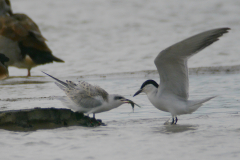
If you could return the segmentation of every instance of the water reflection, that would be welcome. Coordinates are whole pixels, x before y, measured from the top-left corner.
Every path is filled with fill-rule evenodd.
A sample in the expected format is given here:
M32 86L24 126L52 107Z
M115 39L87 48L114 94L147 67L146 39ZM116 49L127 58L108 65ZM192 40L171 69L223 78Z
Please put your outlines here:
M193 130L197 130L198 126L199 125L189 125L185 124L185 125L178 124L176 125L164 125L159 128L155 128L155 131L153 132L169 134L172 133L179 133Z
M0 84L3 85L15 85L28 84L38 84L49 83L45 81L46 82L42 81L29 81L23 80L25 81L13 81L2 83Z
M14 85L29 84L40 84L47 83L50 81L48 81L42 78L44 77L40 76L36 76L28 77L24 76L26 77L20 76L11 76L13 77L8 77L8 78L2 81L0 81L0 84L3 85Z

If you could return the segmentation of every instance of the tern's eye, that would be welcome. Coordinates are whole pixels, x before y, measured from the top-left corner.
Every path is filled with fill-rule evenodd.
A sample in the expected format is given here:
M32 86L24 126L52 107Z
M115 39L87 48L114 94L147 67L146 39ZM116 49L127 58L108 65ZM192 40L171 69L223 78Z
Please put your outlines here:
M115 100L120 100L124 98L120 96L119 96L114 97Z

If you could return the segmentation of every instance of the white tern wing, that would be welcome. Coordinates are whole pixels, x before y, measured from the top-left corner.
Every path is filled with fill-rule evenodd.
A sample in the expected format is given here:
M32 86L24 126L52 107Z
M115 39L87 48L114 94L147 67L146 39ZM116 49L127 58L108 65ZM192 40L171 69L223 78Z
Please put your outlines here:
M215 29L207 31L201 33L186 39L171 46L160 52L154 61L160 76L160 82L159 91L162 92L167 92L171 94L174 94L184 99L188 99L188 90L189 86L187 61L190 57L213 43L218 40L218 38L222 36L223 34L228 32L229 28L218 28L220 29Z

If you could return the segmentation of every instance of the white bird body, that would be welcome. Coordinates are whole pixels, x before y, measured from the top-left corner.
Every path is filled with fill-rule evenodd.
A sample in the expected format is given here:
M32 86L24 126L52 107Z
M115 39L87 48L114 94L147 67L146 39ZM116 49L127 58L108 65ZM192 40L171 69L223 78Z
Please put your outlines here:
M108 101L105 101L101 96L97 96L91 97L95 100L93 101L100 101L101 103L101 105L91 108L92 107L87 107L78 103L74 103L74 101L68 97L58 97L57 99L61 101L64 105L76 112L79 112L88 114L95 113L99 113L111 110L118 107L124 103L125 102L114 102L113 97L118 95L109 95L108 97ZM120 96L119 94L118 96Z
M93 113L93 114L95 118L95 113L98 113L108 111L112 109L116 108L125 103L130 103L134 109L134 107L135 103L132 101L123 97L123 96L116 94L109 94L103 89L98 86L95 86L88 83L84 81L79 81L78 85L72 82L73 81L68 81L64 82L46 73L45 74L56 80L55 84L61 89L64 91L67 96L68 97L57 97L63 104L74 111L88 114Z
M197 100L191 100L181 99L180 97L172 95L172 94L159 93L155 94L153 92L151 93L147 93L148 98L151 103L158 109L162 111L169 112L174 116L191 113L195 111L200 107L202 106L202 102L203 103L215 97L210 97L205 99ZM162 95L159 95L160 94Z
M159 53L154 62L156 66L160 76L160 86L154 80L148 80L143 83L139 91L136 92L134 96L135 96L142 92L146 93L150 102L158 109L166 112L170 112L173 118L172 125L174 122L174 117L176 117L175 124L177 123L177 115L189 114L197 110L204 103L215 97L215 96L203 99L197 100L188 100L189 94L189 86L188 71L187 60L192 56L201 50L218 40L219 37L228 32L229 28L219 28L200 33L175 44L167 48Z

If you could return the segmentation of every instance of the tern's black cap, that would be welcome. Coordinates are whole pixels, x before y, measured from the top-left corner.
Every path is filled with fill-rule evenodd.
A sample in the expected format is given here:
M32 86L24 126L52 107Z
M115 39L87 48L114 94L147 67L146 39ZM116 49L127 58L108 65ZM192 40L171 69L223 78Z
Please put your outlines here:
M142 84L142 85L140 89L143 89L146 85L151 84L155 86L157 89L159 85L153 80L148 80L146 81Z

